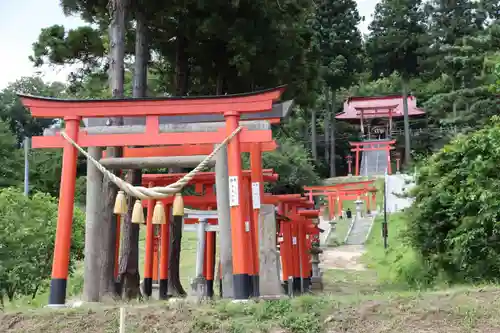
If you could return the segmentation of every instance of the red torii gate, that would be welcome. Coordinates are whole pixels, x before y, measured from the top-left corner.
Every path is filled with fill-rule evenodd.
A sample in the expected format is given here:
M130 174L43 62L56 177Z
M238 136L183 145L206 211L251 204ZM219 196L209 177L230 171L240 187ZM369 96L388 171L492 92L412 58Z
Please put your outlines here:
M389 175L392 174L390 154L391 150L395 149L393 145L395 144L396 140L379 140L377 141L369 141L353 142L349 142L352 148L351 151L355 152L355 176L359 176L360 172L359 168L360 160L360 152L367 151L386 151L387 167L387 172ZM380 147L374 147L378 145Z
M215 172L199 172L187 185L195 185L195 192L201 195L189 196L184 196L184 204L201 209L212 209L217 206L216 197L213 188L215 181ZM146 235L146 246L144 268L144 281L148 280L148 286L145 285L145 290L150 293L151 286L150 285L154 277L154 250L152 214L155 204L154 200L143 201L143 206L147 208L148 212ZM175 182L184 176L184 174L144 174L142 180L143 186L165 186ZM168 253L168 216L167 218L167 224L161 224L161 253ZM168 257L162 257L160 261L160 281L168 279ZM264 169L261 173L263 182L274 182L278 180L278 175L274 173L272 169ZM252 247L251 255L252 265L255 275L253 276L258 276L258 267L259 260L257 248ZM207 233L207 241L206 246L211 248L205 252L210 253L215 250L210 247L215 245L215 233ZM258 220L252 219L252 237L253 243L257 244L258 238L257 226ZM252 170L243 170L244 185L251 183ZM170 207L173 203L174 198L170 197L164 199L156 200L162 202L166 207ZM208 297L213 290L213 275L211 280L207 279ZM197 220L188 219L184 219L185 224L197 223ZM214 270L205 265L205 270L207 274ZM267 196L262 199L265 204L268 200ZM244 191L244 195L248 197L248 191ZM252 207L246 207L248 211ZM206 259L215 260L211 257ZM247 185L245 190L249 189ZM252 200L244 200L248 202Z
M65 134L81 147L108 147L199 144L219 144L228 135L238 128L241 116L247 114L256 114L273 108L273 102L279 99L284 91L284 86L263 91L245 94L205 97L185 97L95 100L60 100L19 94L22 104L29 109L34 118L63 118L65 125ZM76 177L77 149L60 134L53 136L32 138L33 148L63 148L63 155L56 235L50 292L49 305L57 306L65 303L67 282ZM245 248L239 245L246 243L244 212L239 200L242 193L241 143L269 142L273 140L271 130L258 130L250 131L245 128L228 143L228 167L229 177L232 183L233 199L230 204L233 246L233 271L235 299L247 299L249 295L248 271L245 263ZM192 116L195 115L222 115L226 126L214 132L182 133L161 133L160 128L160 116ZM144 132L128 134L89 134L87 129L79 129L80 122L85 118L138 117L146 117ZM274 116L260 119L279 121L279 117ZM256 156L255 161L260 160L261 156Z
M329 210L329 217L331 220L334 216L335 208L335 199L337 202L337 208L339 214L342 210L342 200L356 200L358 197L363 196L366 203L366 209L371 210L369 194L370 192L372 195L372 201L375 205L376 199L376 194L377 190L374 186L375 180L369 180L367 181L347 182L330 185L318 186L305 186L304 189L307 193L308 199L312 202L314 196L326 196L327 198Z

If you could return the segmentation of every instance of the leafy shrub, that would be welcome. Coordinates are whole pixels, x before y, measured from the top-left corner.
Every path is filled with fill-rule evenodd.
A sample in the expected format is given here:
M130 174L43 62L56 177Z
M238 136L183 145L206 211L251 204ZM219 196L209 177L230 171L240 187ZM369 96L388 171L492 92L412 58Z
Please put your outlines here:
M11 301L15 296L26 295L35 296L40 289L44 288L51 273L57 218L57 204L56 199L47 194L37 193L27 198L19 188L5 188L0 191L0 295L7 295ZM83 259L84 243L84 215L79 209L75 209L71 247L70 272L74 269L74 261Z
M278 140L279 147L276 151L266 152L262 153L263 169L273 169L275 173L279 174L279 180L275 183L269 184L265 184L266 191L276 194L298 193L303 191L303 186L308 185L313 185L319 183L320 179L309 152L303 144L291 138L282 138ZM243 168L250 169L250 161L248 152L242 155Z
M382 229L383 216L377 217L369 239L366 245L367 249L365 256L366 261L370 267L376 270L378 278L384 283L402 285L417 288L425 287L433 282L433 277L428 266L419 253L412 248L409 241L407 233L408 223L408 217L406 213L394 213L389 216L388 227L388 241L389 247L385 250L383 246Z
M464 281L469 282L489 280L497 280L500 275L500 211L500 176L498 169L500 162L500 120L494 117L492 125L473 133L460 136L428 159L420 171L416 187L413 192L415 196L415 203L410 215L409 238L414 249L416 249L436 275L441 274L449 281Z

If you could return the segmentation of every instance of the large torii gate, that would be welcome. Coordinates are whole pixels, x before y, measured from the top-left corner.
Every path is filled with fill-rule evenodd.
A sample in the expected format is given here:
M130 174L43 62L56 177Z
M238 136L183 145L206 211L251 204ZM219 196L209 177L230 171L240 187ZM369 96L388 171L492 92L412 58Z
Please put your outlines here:
M245 127L227 146L229 184L229 197L233 259L234 299L245 299L249 298L249 275L245 265L245 249L241 244L246 244L245 217L240 201L242 191L241 144L260 142L272 142L272 133L268 123L276 123L287 114L292 102L275 103L281 96L285 88L283 86L267 90L244 94L201 97L177 97L97 100L64 100L24 95L19 95L24 106L30 109L32 116L36 118L63 118L65 125L64 130L67 136L82 147L111 147L204 144L218 144L241 125ZM49 305L63 305L65 301L70 248L77 161L77 149L56 131L48 131L48 136L32 137L32 148L63 148L63 155L57 226L49 301ZM125 117L124 126L101 126L110 117ZM205 123L201 130L192 124ZM90 127L79 128L82 121ZM259 194L263 192L262 182L258 182L260 189ZM257 128L250 131L252 121ZM248 127L242 122L240 125L240 120L248 121Z

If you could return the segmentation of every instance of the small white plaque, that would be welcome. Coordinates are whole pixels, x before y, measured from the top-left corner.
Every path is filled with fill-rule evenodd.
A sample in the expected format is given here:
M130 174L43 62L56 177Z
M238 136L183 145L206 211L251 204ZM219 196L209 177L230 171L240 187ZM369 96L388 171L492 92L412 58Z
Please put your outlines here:
M260 209L261 207L260 188L260 182L252 182L252 199L253 209Z
M293 245L297 245L297 239L294 235L294 237L292 237L292 243Z
M250 232L250 223L249 221L245 221L245 232Z
M239 196L238 177L236 176L229 176L229 203L231 207L240 205L239 204Z

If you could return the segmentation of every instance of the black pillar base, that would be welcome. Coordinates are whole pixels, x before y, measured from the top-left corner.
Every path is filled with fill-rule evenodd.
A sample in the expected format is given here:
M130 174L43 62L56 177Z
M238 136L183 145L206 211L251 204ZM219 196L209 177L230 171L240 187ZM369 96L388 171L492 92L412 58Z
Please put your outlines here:
M311 278L303 278L302 283L303 289L305 294L311 291Z
M253 277L252 275L248 275L248 283L247 281L249 288L249 298L253 297L254 292L253 287L254 287L253 284Z
M289 286L288 285L288 281L283 281L282 284L281 284L284 291L284 293L288 295L289 291L288 290Z
M222 299L223 297L223 288L222 279L219 279L219 295Z
M244 300L249 299L250 293L250 287L249 278L248 274L233 274L233 278L234 298L236 300Z
M159 284L159 299L161 300L165 300L169 298L168 295L168 279L160 279Z
M251 277L250 275L251 292L252 290L251 295L253 297L259 297L260 295L259 281L260 279L258 275L252 275Z
M52 278L50 285L49 307L50 306L61 306L65 305L67 283L67 279L62 279Z
M212 280L206 280L206 296L210 298L213 298L214 294L214 281Z
M293 280L293 289L294 293L299 294L301 293L301 284L302 286L301 278L299 277L294 277Z
M145 296L150 297L152 294L152 278L144 278L143 283L143 287Z

